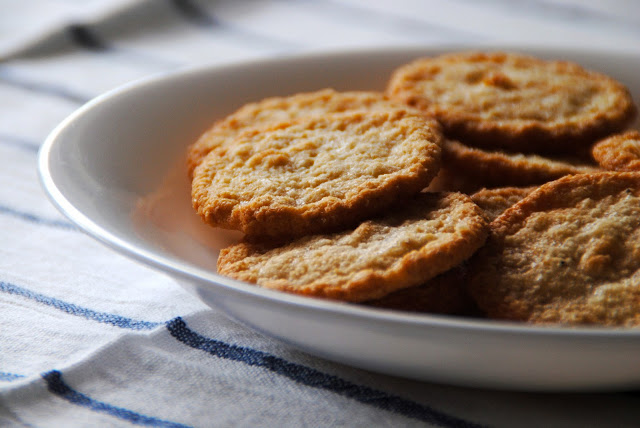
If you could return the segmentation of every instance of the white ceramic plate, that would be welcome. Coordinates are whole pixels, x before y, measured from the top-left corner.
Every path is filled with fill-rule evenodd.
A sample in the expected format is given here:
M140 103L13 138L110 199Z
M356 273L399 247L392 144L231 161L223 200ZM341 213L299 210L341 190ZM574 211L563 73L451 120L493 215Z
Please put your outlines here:
M40 152L39 167L44 187L57 207L86 232L118 251L168 273L211 305L253 328L316 355L358 367L399 376L460 385L531 390L590 390L640 387L640 331L591 328L537 328L519 324L395 312L300 297L254 287L217 275L214 268L219 249L238 238L237 234L205 227L192 211L183 159L185 147L215 120L248 102L271 96L332 87L339 90L382 89L392 69L416 57L461 49L456 47L428 48L415 47L317 54L182 71L136 82L108 93L86 104L53 131ZM565 58L610 74L629 86L637 101L640 91L640 54L514 47L508 48L548 58Z

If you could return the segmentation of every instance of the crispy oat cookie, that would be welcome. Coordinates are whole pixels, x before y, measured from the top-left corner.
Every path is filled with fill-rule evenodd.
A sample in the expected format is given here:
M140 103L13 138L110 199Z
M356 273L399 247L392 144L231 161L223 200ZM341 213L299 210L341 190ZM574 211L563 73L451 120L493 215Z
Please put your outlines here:
M473 259L470 277L470 294L489 317L525 321L542 324L555 323L575 325L580 324L593 324L615 326L640 326L640 173L603 172L599 173L568 176L542 186L506 211L490 224L491 233L486 245Z
M238 134L251 128L262 127L276 123L309 116L358 110L383 110L403 107L400 103L390 100L382 93L370 91L357 91L339 92L332 89L324 89L315 92L301 93L283 97L275 97L267 98L257 102L247 104L223 119L217 122L209 129L194 143L188 148L187 161L189 176L192 177L193 171L211 150L233 140Z
M474 183L478 186L491 187L516 186L527 186L549 182L565 175L595 172L599 170L598 166L576 157L566 156L562 157L558 156L552 157L532 154L512 153L501 151L490 151L468 146L458 141L452 140L445 140L443 147L442 160L448 170L457 171L465 177L467 181Z
M218 262L218 273L264 287L302 295L356 302L377 299L397 290L421 284L467 259L481 246L486 238L487 226L480 209L465 195L457 193L420 193L404 203L403 208L386 215L364 222L354 229L327 235L315 235L303 237L289 244L279 247L247 242L234 245L222 250Z
M509 187L486 189L480 190L471 195L471 199L484 211L488 220L493 221L506 210L524 198L538 187Z
M625 171L640 171L640 132L636 130L631 130L620 134L616 134L605 139L599 142L592 147L592 156L601 167L608 170Z
M636 113L636 108L628 91L622 84L602 74L586 70L574 63L563 61L548 61L514 53L463 52L416 60L396 70L388 84L387 93L390 97L416 107L441 121L446 136L480 147L500 148L518 152L566 152L623 129L630 123Z
M518 187L537 185L571 174L596 172L600 170L599 166L588 160L587 155L578 156L544 155L513 153L497 150L487 150L469 146L455 140L444 139L442 150L442 165L437 175L428 186L427 191L457 191L472 194L485 188Z
M192 204L205 222L215 226L239 230L247 234L276 237L290 237L333 230L352 225L421 190L430 182L439 169L441 137L438 124L402 110L382 112L352 112L311 117L279 124L270 129L250 130L238 136L233 143L213 150L195 170L192 185Z

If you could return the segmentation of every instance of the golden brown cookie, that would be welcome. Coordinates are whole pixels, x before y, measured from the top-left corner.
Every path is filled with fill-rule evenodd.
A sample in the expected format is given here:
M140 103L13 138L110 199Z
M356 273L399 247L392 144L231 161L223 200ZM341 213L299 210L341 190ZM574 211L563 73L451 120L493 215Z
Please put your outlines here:
M239 135L232 143L213 150L195 170L192 185L193 206L206 223L220 227L239 230L247 234L282 238L329 231L352 225L423 189L437 173L440 165L440 147L441 137L437 123L401 110L382 112L351 112L311 117L279 124L270 129L250 130Z
M471 194L485 188L518 187L541 184L571 174L596 172L601 169L584 155L578 156L540 155L504 152L496 150L492 151L471 147L454 140L445 139L443 143L441 168L426 190L431 191L458 191Z
M636 108L626 86L602 74L586 70L575 63L563 61L548 61L514 53L463 52L419 59L394 71L386 92L390 97L416 107L441 121L446 136L480 147L499 148L517 152L569 152L626 127L636 115Z
M465 274L466 270L464 266L457 266L439 275L419 286L401 289L379 299L365 302L366 305L380 308L423 313L458 315L467 315L475 309L472 301L466 292Z
M528 186L548 182L566 175L593 172L598 172L598 166L576 157L553 157L530 154L510 153L499 151L489 151L477 148L471 147L454 140L445 140L442 153L442 163L449 171L463 175L466 182L470 182L480 187Z
M195 168L211 150L233 140L238 134L251 128L263 127L276 123L295 119L307 116L319 115L357 110L383 110L402 107L400 103L389 100L383 93L369 91L359 91L339 92L332 89L325 89L314 92L296 94L289 96L267 98L257 102L247 104L223 119L217 122L209 129L194 143L188 148L187 157L188 172L191 178Z
M640 173L603 172L599 173L568 176L542 186L506 211L490 224L491 233L486 245L475 256L470 271L470 292L480 308L493 318L528 321L532 323L593 324L616 326L640 326Z
M465 195L457 193L420 193L389 214L364 222L354 229L327 235L306 236L286 245L278 247L262 244L245 242L223 249L218 260L218 273L264 287L302 295L356 302L378 299L394 291L421 284L467 259L481 246L486 238L487 226L480 209Z
M488 189L483 189L478 191L471 195L471 199L485 212L487 218L490 222L494 220L507 209L515 204L531 193L537 187L508 187Z
M640 132L636 130L632 130L624 133L613 135L595 144L592 150L593 157L601 167L608 170L625 171L640 171Z

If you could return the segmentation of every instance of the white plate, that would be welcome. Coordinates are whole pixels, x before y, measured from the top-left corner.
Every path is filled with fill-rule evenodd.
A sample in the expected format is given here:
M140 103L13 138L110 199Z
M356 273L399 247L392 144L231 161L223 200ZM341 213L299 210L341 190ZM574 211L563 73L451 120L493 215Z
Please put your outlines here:
M215 120L245 104L265 97L332 87L340 90L382 89L392 69L414 58L457 49L453 47L433 48L416 47L316 54L189 70L138 81L101 96L79 109L53 131L40 152L39 167L44 187L58 208L85 231L116 250L170 274L204 301L253 328L316 355L369 370L418 379L461 385L529 390L596 390L640 387L640 330L586 328L537 328L519 324L394 312L295 296L250 286L215 274L215 263L219 249L239 236L204 226L192 211L183 160L184 148ZM629 86L637 99L640 94L640 54L537 48L516 48L542 57L569 59L614 76Z

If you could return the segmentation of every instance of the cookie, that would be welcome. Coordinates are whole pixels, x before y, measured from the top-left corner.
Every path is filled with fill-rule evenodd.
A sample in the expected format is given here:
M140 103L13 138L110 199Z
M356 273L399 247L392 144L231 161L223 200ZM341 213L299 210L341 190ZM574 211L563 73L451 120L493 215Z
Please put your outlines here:
M238 134L251 128L263 127L272 124L308 116L319 115L357 110L382 110L403 107L398 103L390 100L381 93L370 91L359 91L339 92L332 89L325 89L314 92L296 94L289 96L267 98L257 102L247 104L223 119L217 122L189 147L187 153L187 164L189 176L192 177L193 171L211 150L233 140Z
M455 315L466 315L472 313L474 309L473 303L466 291L465 275L466 269L461 265L439 275L419 286L402 289L376 300L365 302L367 306L410 312Z
M636 130L632 130L624 133L613 135L595 144L592 149L592 156L601 167L608 170L623 171L640 171L640 132Z
M471 199L484 211L488 221L493 221L506 210L521 200L537 188L535 187L508 187L488 189L483 189L478 191L471 195Z
M442 165L438 174L428 186L427 191L458 191L471 194L484 188L521 187L542 184L570 174L588 173L600 171L600 167L587 159L586 155L578 156L543 155L514 153L496 150L486 150L469 146L455 140L445 139L442 148Z
M446 136L479 147L505 149L509 151L530 153L551 152L571 152L609 134L623 129L635 118L636 108L627 88L615 80L602 74L587 70L574 63L563 61L549 61L514 53L460 52L429 58L419 59L395 70L388 84L387 93L390 97L415 107L440 121Z
M441 135L437 124L403 110L377 112L365 111L330 114L281 123L269 129L254 129L241 134L230 144L214 149L195 170L192 185L192 204L206 223L219 227L239 230L247 234L279 238L331 231L350 226L422 190L436 174L439 168Z
M218 260L218 270L220 274L268 288L301 295L355 302L378 299L394 291L419 285L457 265L472 255L486 240L487 225L479 208L465 195L457 193L420 193L389 214L363 222L356 228L332 234L307 236L277 248L267 244L242 242L222 250Z
M458 171L466 177L466 181L470 181L478 186L489 187L520 186L528 186L552 181L565 175L598 172L598 166L577 157L555 157L499 151L490 151L471 147L454 140L446 140L443 146L442 160L447 169L453 171Z
M479 307L491 318L528 321L537 324L564 324L568 325L591 324L614 326L640 326L640 173L603 172L568 176L542 186L506 211L490 224L490 236L485 246L477 254L471 264L469 290Z

